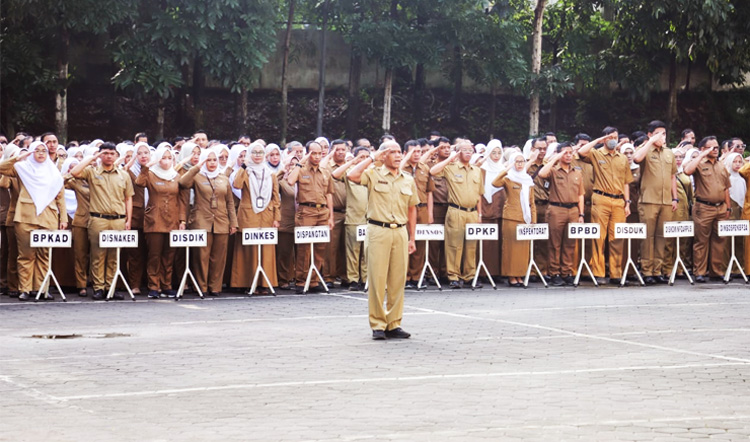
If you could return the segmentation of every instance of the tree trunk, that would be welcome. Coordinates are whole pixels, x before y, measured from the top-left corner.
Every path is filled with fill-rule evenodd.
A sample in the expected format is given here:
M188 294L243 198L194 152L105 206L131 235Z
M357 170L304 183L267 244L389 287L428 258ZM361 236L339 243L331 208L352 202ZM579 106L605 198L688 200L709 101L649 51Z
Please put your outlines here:
M160 140L164 139L165 112L165 99L161 95L158 99L157 112L157 132L154 140Z
M319 80L318 111L316 133L318 137L323 136L323 120L325 105L325 77L327 49L326 32L328 17L328 12L329 0L325 0L323 14L323 21L321 33L321 49L319 71Z
M450 120L452 124L457 125L460 123L460 111L462 90L463 68L463 63L461 49L459 46L455 46L454 49L453 83L453 89L450 110Z
M281 145L282 147L286 145L286 139L288 135L288 70L290 47L295 4L295 0L289 0L289 12L286 27L283 51L282 73L281 84Z
M61 29L59 48L57 63L57 86L55 109L55 128L56 134L61 144L67 143L68 133L67 96L68 73L69 61L69 32L65 29Z
M669 79L669 94L667 114L667 131L670 132L677 117L677 90L676 73L677 67L676 56L672 55L670 62Z
M348 102L346 128L347 137L353 140L359 136L358 131L358 124L359 120L361 99L360 94L360 88L362 55L353 51L350 58L350 66L348 92Z
M247 87L242 87L240 93L240 121L241 127L239 133L247 133L248 131L249 118L248 111L248 91Z
M384 133L390 133L391 117L392 88L393 72L393 68L388 68L385 70L384 87L384 98L383 115L382 128Z
M532 40L532 78L536 80L541 70L542 38L543 15L547 0L538 0L534 12ZM540 100L540 92L534 84L530 100L529 125L529 136L533 136L537 134L539 130Z
M490 108L489 133L489 139L496 138L494 133L495 129L496 109L496 103L497 89L494 83L491 86L491 97Z

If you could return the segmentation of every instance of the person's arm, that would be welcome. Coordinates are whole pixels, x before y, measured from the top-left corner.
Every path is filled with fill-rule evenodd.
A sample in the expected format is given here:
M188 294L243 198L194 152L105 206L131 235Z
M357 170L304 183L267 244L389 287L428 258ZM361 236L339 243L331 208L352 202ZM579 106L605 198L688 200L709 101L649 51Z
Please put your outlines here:
M179 179L179 183L180 187L189 189L193 186L195 178L199 172L202 164L192 167L184 174Z
M579 215L578 219L580 223L584 223L584 207L585 205L584 200L584 196L582 193L578 198L578 205Z
M434 221L433 211L434 201L433 192L428 192L427 195L427 199L428 219L428 223L433 225Z
M455 151L450 154L448 158L439 162L433 166L430 170L430 175L435 176L440 174L449 163L455 162L458 157L459 153Z
M555 154L538 172L538 176L544 179L548 178L551 173L554 166L560 159L565 153L561 152Z
M273 209L273 220L272 227L278 229L280 226L281 215L280 200L280 189L278 181L275 177L272 177L272 196L271 205Z
M665 134L661 133L658 133L649 138L645 144L635 150L633 160L636 163L640 163L644 160L646 156L652 149L656 140L662 139L665 140Z
M289 173L287 177L287 181L290 186L294 186L298 179L301 168L306 164L309 157L309 153L306 153L300 161L295 165Z
M603 143L610 139L615 139L615 133L611 133L611 134L600 137L582 146L576 151L580 157L586 157L594 147L598 144Z
M408 243L408 253L411 254L416 251L415 236L416 228L417 210L417 206L410 206L408 209L408 216L407 227L409 240Z
M629 185L625 184L623 189L624 203L625 216L627 217L631 214L630 207L630 198Z
M32 153L27 151L16 157L0 162L0 175L10 177L16 177L17 175L14 167L15 163L19 161L24 158L28 157Z
M743 165L739 170L738 172L741 176L747 180L750 178L750 161L746 161Z
M327 192L326 196L327 208L328 206L329 214L328 225L330 230L333 230L334 226L334 210L332 194Z
M422 163L427 163L436 151L437 151L438 147L434 146L435 147L431 147L425 152L423 152L421 157L420 158L419 162Z
M68 215L66 210L65 195L63 187L58 194L56 198L56 203L58 210L59 226L59 230L66 230L68 225Z
M249 176L246 169L243 167L238 170L231 185L236 189L242 189L245 183L245 182L249 182Z
M76 178L83 178L83 173L84 169L90 165L90 164L98 159L100 155L100 152L96 152L92 157L86 158L73 168L70 172L71 175Z
M352 169L351 169L347 175L347 179L357 184L361 184L361 177L363 172L373 163L378 161L388 152L392 150L397 150L400 148L393 146L387 149L380 150L373 154L372 156L366 157L358 164Z
M229 223L230 229L230 235L236 233L238 229L238 223L234 203L234 198L233 194L231 190L231 186L227 181L227 188L225 194L225 201L228 214Z
M151 165L149 162L149 164L142 166L140 174L136 178L134 184L140 187L147 187L149 180L149 173Z
M323 158L322 159L319 165L320 168L325 169L332 158L335 152L335 149L329 148L329 153Z
M701 161L711 152L711 149L707 149L702 151L695 159L691 160L688 164L683 167L683 172L687 175L692 175L696 170Z
M413 151L416 146L412 146L408 151L402 158L399 168L401 170L406 169L409 165L409 159L411 158Z
M671 182L672 204L672 210L674 213L677 209L679 200L678 197L677 186L677 182L676 175L673 174L671 177Z
M125 230L130 230L132 215L132 196L128 196L125 200L126 206L126 219Z
M728 187L725 191L725 202L727 209L727 210L728 215L731 211L731 203L729 189Z
M345 175L348 168L355 162L356 158L357 157L353 158L352 158L340 166L333 170L331 174L334 179L341 180Z
M129 171L130 169L134 164L137 158L137 152L134 152L130 160L124 165L124 169L125 171Z

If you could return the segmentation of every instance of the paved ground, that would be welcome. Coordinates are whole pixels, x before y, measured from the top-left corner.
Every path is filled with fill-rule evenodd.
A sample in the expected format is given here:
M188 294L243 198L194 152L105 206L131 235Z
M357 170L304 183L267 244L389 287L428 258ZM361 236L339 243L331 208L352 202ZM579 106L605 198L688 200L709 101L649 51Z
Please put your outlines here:
M3 299L0 312L0 440L133 441L184 440L548 440L647 441L693 439L747 440L750 434L750 288L739 284L690 286L680 280L675 287L639 288L517 289L408 293L404 327L415 335L408 341L371 342L364 295L339 291L333 294L208 300L85 302L23 304ZM31 336L76 334L81 337L50 340Z

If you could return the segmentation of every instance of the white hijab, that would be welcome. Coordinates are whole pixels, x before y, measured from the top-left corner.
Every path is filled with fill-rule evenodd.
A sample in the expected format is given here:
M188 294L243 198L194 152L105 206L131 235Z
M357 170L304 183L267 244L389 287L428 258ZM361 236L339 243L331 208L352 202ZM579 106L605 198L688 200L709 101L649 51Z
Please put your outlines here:
M40 215L58 195L63 186L63 179L60 172L52 161L47 157L44 161L40 163L35 160L33 154L37 147L42 146L46 149L46 145L40 141L31 144L29 149L32 153L26 160L15 163L14 167L21 181L26 188L33 201L36 208L36 216Z
M180 150L180 154L176 161L179 163L186 159L191 157L195 148L200 146L196 144L191 142L185 142ZM189 162L183 166L187 169L193 166ZM200 150L203 152L204 150Z
M136 158L130 169L136 177L140 175L141 169L141 165ZM143 145L149 149L149 154L151 154L150 147L147 143L143 142L138 142L134 147L134 156L138 156L138 151ZM150 162L150 156L146 163Z
M3 160L7 160L11 158L16 156L20 151L20 147L15 144L11 143L10 143L5 146L2 157Z
M735 202L741 207L743 207L746 193L747 191L747 185L745 180L740 176L738 172L733 171L732 164L736 157L742 157L739 153L734 152L729 154L724 160L724 164L730 174L730 184L731 186L729 190L730 199Z
M178 172L174 170L174 160L172 160L172 164L166 169L162 168L159 163L166 153L171 153L171 149L168 145L159 147L154 153L152 157L152 161L156 161L154 165L150 169L151 173L152 172L159 178L166 181L172 181L178 176Z
M67 151L68 155L68 158L72 158L76 156L79 153L83 155L83 148L79 147L72 147Z
M503 189L492 185L492 183L495 179L504 169L500 159L496 162L491 159L491 154L494 149L500 149L502 159L502 147L497 145L496 145L491 148L487 146L487 154L485 160L480 167L485 171L484 192L484 198L488 203L492 203L493 195Z
M95 155L99 150L98 146L95 146L93 142L90 144L85 146L84 151L83 149L84 157L87 157Z
M252 208L255 213L259 213L265 210L271 201L273 186L272 176L274 172L268 167L264 156L264 160L259 164L250 161L246 168L248 176ZM263 203L260 208L256 203L258 197L263 198Z
M65 193L66 211L72 220L77 209L77 200L76 195L74 190L70 189L65 189L64 192ZM71 169L81 161L73 157L69 156L63 163L61 169L61 174L64 175L68 174Z
M217 163L217 168L212 172L208 171L206 164L203 164L200 169L200 173L210 179L215 179L221 172L220 167ZM208 148L210 149L205 149L201 151L200 158L199 162L203 162L203 161L208 159L209 155L213 154L216 158L218 163L218 152L212 148Z
M234 172L242 166L238 163L239 155L248 148L245 145L237 143L232 146L230 150L228 162L228 167L231 167Z
M530 188L534 186L533 179L527 174L525 170L520 172L515 169L515 160L519 157L523 158L523 154L518 152L511 154L509 159L510 167L507 176L509 180L521 185L520 201L525 223L529 224L532 220L529 198L530 200Z
M276 173L280 170L282 166L281 157L277 166L274 166L270 164L267 159L271 152L275 150L279 151L279 154L281 154L281 149L277 144L271 143L266 146L265 151L265 155L266 165L272 172Z
M231 152L227 145L222 144L218 144L211 147L210 149L213 149L217 157L217 161L219 161L219 157L224 149L227 153L227 156L229 156ZM224 173L228 168L232 168L228 157L226 165L227 166L222 166L219 162L218 169L220 173Z
M633 144L629 143L625 143L619 149L620 153L624 155L627 150L632 150L634 154L635 152L635 148ZM631 170L639 169L639 165L633 161L631 162L630 162L629 166Z

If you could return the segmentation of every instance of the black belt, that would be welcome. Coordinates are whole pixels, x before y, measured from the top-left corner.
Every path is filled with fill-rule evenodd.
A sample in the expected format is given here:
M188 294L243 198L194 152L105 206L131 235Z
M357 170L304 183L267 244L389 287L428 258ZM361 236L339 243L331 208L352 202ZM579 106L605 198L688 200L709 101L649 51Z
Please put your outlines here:
M335 209L334 207L333 211L337 213L346 213L345 209Z
M436 206L446 206L450 205L448 203L434 202L433 201L433 205Z
M617 199L624 199L624 195L622 194L617 195L611 194L597 190L593 190L593 194L594 193L605 196L610 198Z
M536 200L535 203L538 204L548 204L549 202L549 200Z
M424 207L428 204L426 203L421 203L417 204L418 209L419 208Z
M325 204L318 204L312 203L302 202L298 205L305 206L315 208L324 208L328 206Z
M390 223L386 223L378 221L372 220L368 220L368 223L371 224L382 227L394 229L403 227L405 224Z
M448 206L451 207L458 209L462 211L471 212L473 212L477 210L476 208L466 208L452 203L448 203Z
M550 200L549 204L553 206L567 208L565 209L570 209L576 207L577 207L578 203L565 203L551 202Z
M715 203L701 200L696 198L696 201L699 203L710 206L717 207L718 207L725 203L724 201Z
M122 219L126 218L126 215L108 214L103 214L92 212L90 212L90 216L97 218L100 218L108 220L115 220Z

